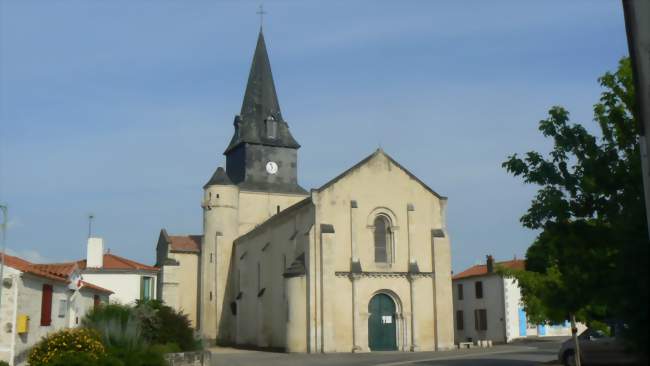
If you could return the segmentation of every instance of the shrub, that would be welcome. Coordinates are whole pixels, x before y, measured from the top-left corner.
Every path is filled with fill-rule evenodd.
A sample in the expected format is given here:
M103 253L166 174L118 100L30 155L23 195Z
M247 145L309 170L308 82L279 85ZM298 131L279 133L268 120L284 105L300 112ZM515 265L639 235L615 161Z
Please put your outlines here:
M75 329L66 329L50 334L37 343L32 349L28 357L28 363L32 366L37 366L46 365L54 359L67 353L86 354L91 359L96 361L106 353L106 349L102 343L99 335L95 330L81 328Z
M97 362L99 366L166 366L163 356L164 346L156 346L150 347L149 345L155 343L143 335L143 327L151 327L150 323L159 321L153 309L138 309L124 305L116 304L111 304L100 306L92 310L82 321L82 326L96 330L107 348L107 356Z
M126 350L138 350L146 348L146 343L142 336L141 323L134 313L133 308L123 305L117 304L101 305L92 310L81 322L84 327L96 330L99 334L105 345L109 348L118 348Z
M0 366L9 366L9 363L5 361L0 360Z
M120 360L114 357L108 355L104 355L97 358L96 359L92 357L87 353L67 352L53 358L49 363L48 361L47 366L122 366L126 365Z
M152 344L168 344L172 343L180 347L180 351L188 351L200 349L202 348L201 342L194 337L194 333L187 315L163 304L160 300L139 301L136 307L136 312L142 323L143 337Z

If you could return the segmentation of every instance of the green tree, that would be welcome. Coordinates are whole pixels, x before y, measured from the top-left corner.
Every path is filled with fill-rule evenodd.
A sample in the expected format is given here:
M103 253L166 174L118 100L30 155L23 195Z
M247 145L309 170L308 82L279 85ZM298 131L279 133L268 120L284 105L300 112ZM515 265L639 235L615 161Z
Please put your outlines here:
M568 111L558 105L551 108L547 119L540 121L539 129L543 135L553 140L553 148L547 156L532 150L521 157L514 153L502 166L510 173L540 187L530 207L521 220L523 226L541 232L526 252L526 272L507 271L503 273L516 276L519 281L526 310L533 321L563 322L571 313L582 321L590 322L613 318L625 320L630 327L628 335L641 350L647 343L647 291L648 238L639 148L638 126L633 114L635 102L631 67L629 59L623 58L616 72L606 74L598 79L603 89L599 102L594 105L594 119L599 128L599 134L592 134L580 124L570 123Z

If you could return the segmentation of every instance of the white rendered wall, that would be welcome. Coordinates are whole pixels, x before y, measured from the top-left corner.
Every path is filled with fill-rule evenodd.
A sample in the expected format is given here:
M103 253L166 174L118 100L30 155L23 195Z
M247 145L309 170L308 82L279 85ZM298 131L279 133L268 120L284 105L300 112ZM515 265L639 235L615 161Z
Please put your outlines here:
M522 306L521 301L521 292L516 279L512 278L502 278L503 283L505 304L506 330L506 341L509 342L514 339L521 337L519 330L520 325L519 314L519 308Z
M144 274L134 273L83 273L83 280L114 292L110 297L111 302L117 302L123 304L134 304L136 300L140 300L140 295L141 277L149 277L153 278L153 297L156 298L156 292L157 273Z
M470 338L475 342L478 340L490 340L496 343L502 343L506 341L505 324L506 319L504 311L504 296L503 281L501 277L497 275L487 275L457 280L453 281L454 326L456 343L463 342ZM483 331L479 331L475 330L474 309L486 309L487 317L487 330ZM464 312L464 328L461 332L457 328L456 313L459 309ZM483 298L477 299L475 295L475 282L483 281ZM463 284L464 299L459 301L458 297L458 284Z
M69 300L69 291L66 284L59 282L49 281L43 278L23 274L22 278L18 282L18 300L17 315L24 314L29 316L29 321L28 332L24 334L16 335L15 340L15 356L16 365L23 365L27 358L29 349L44 336L51 332L59 330L67 327L68 321L67 301ZM41 308L42 290L43 284L49 284L53 286L51 322L50 326L41 326L40 322L41 318ZM66 300L66 310L63 317L59 317L59 308L61 304L61 300Z
M2 296L2 306L0 310L0 360L9 362L12 355L12 350L15 340L15 322L17 306L16 301L17 295L16 286L21 272L16 270L13 268L5 266L3 276L7 281L11 281L11 287L3 287ZM5 330L9 328L9 333Z

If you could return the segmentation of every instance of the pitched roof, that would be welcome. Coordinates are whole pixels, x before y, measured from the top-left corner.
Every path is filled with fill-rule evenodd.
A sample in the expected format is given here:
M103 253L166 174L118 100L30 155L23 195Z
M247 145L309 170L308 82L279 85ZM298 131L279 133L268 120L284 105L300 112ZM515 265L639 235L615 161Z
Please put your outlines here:
M235 133L224 155L242 143L247 143L294 148L299 148L300 146L290 133L287 123L283 120L273 80L270 63L268 56L263 33L260 29L255 51L252 62L246 89L240 114L235 120ZM269 118L273 118L277 123L276 138L269 138L265 132L265 122Z
M215 172L210 179L204 186L203 188L214 185L231 185L233 184L223 167L218 167Z
M77 263L75 262L68 262L66 263L61 263L39 264L33 264L33 266L43 271L56 276L67 279L71 275L74 270L78 268Z
M394 159L380 148L359 162L331 180L326 183L316 190L320 192L328 188L353 171L357 169L362 166L376 156L381 155L385 156L391 163L400 169L405 173L412 179L419 183L424 188L435 196L440 199L447 199L447 197L441 195L436 192L407 169L400 164Z
M452 279L454 280L486 275L488 274L487 265L483 264L484 265L475 265L453 276ZM525 260L517 259L508 261L498 262L495 263L495 267L499 266L504 268L521 270L525 270Z
M81 288L87 288L94 291L107 293L109 294L113 294L114 292L108 289L89 283L85 281L81 281Z
M20 271L48 279L65 283L69 282L68 278L57 275L41 269L40 270L39 266L18 257L12 256L8 254L4 254L5 265L16 269Z
M99 270L103 269L114 270L137 270L154 271L158 271L159 269L155 267L147 265L122 257L109 253L105 253L103 256L103 266L100 268L96 268ZM77 261L77 265L83 270L88 269L87 266L86 260Z
M170 250L180 252L200 253L200 249L202 236L200 235L185 235L183 236L171 235L167 237L169 238Z
M35 264L18 257L5 254L5 265L9 266L26 273L68 284L70 281L70 276L74 270L78 268L78 263L76 262L41 264ZM87 288L97 292L101 292L109 294L113 294L113 291L101 287L85 281L80 281L80 288Z

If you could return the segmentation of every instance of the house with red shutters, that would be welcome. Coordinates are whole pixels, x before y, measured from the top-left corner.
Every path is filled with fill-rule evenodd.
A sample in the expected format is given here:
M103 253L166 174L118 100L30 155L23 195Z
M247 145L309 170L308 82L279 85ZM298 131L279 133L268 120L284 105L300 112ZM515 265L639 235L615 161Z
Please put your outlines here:
M107 303L112 291L83 280L80 267L75 263L45 264L35 264L21 258L5 254L2 284L2 295L0 307L0 360L6 361L11 365L25 365L30 348L47 334L64 328L76 327L88 311L101 303Z

